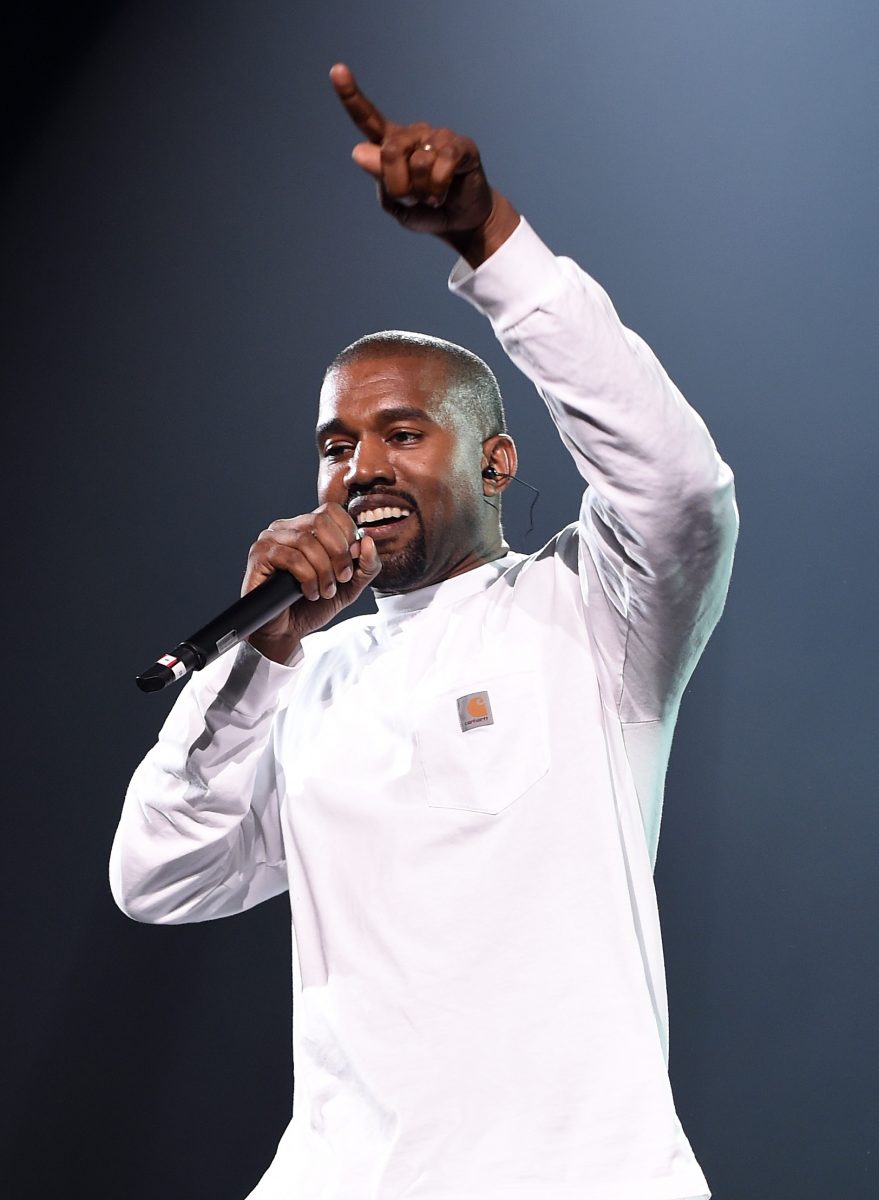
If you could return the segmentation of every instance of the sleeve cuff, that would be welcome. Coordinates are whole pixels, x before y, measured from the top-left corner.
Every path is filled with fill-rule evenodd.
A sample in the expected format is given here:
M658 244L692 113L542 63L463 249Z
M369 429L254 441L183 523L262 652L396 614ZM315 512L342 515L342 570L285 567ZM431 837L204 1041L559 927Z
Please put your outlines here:
M490 320L496 331L510 329L551 298L563 283L558 260L522 217L518 226L503 245L478 268L472 269L462 258L456 263L449 278L449 290L472 305Z

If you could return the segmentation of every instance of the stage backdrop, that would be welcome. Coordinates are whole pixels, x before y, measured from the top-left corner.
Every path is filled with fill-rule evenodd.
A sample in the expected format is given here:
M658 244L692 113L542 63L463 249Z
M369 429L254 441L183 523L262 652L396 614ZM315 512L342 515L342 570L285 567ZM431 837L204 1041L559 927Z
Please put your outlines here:
M233 921L171 929L137 926L114 909L105 866L128 774L153 740L172 697L140 695L133 675L237 594L248 544L271 519L313 507L315 402L324 363L366 330L405 326L468 344L498 370L522 453L521 475L543 492L529 537L526 493L510 493L506 524L513 544L530 551L576 514L580 486L535 394L504 358L481 318L445 292L450 252L398 230L373 204L372 185L348 160L355 137L326 80L332 62L346 60L390 115L446 124L476 137L490 174L556 251L571 254L599 279L701 413L737 475L743 530L726 614L685 697L669 777L658 870L671 1000L671 1071L681 1117L719 1200L865 1200L876 1195L876 726L877 162L877 5L861 1L449 0L443 3L151 2L26 6L4 49L8 113L2 197L5 553L5 923L4 1184L7 1195L241 1200L268 1163L291 1109L289 946L287 902L281 898Z

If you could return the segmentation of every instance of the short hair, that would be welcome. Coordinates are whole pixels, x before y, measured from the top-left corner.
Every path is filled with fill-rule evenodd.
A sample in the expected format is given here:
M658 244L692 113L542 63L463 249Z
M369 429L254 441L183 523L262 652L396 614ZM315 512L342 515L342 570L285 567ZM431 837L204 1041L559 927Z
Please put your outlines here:
M447 369L448 394L457 412L465 416L469 425L479 433L480 441L506 430L505 414L498 382L493 372L481 358L459 345L430 335L400 330L386 330L365 335L342 350L329 365L324 376L325 380L337 370L358 359L371 357L416 356L440 359Z

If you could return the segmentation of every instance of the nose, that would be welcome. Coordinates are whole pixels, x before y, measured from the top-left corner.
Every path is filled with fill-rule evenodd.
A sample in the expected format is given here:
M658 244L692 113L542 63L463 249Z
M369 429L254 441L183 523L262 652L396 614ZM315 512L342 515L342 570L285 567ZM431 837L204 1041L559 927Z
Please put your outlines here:
M382 437L364 437L359 440L355 449L348 461L344 479L345 486L353 490L365 490L372 484L379 481L388 484L393 484L395 480L395 473L387 452L387 447Z

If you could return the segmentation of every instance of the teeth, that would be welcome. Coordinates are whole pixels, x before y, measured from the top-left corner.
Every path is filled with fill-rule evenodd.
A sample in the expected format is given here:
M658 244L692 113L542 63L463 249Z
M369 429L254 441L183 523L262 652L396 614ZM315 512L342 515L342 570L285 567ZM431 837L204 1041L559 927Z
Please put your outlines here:
M367 510L358 514L356 521L358 525L363 525L369 523L373 523L393 519L401 519L410 515L410 511L406 509L395 507L384 507L371 510Z

